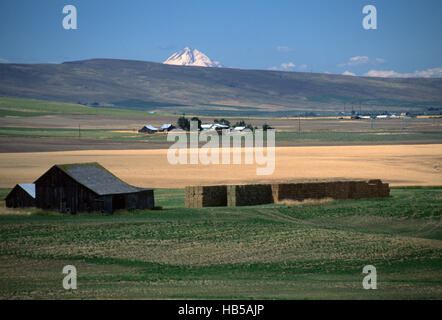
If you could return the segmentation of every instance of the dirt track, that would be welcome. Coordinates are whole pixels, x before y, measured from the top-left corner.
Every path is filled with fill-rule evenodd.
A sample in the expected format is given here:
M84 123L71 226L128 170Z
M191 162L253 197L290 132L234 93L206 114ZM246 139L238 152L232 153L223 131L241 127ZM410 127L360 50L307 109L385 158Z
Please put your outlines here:
M394 185L442 185L442 144L426 145L351 146L278 147L276 151L276 167L272 176L256 176L256 165L170 165L167 160L167 149L151 150L102 150L24 153L0 153L0 187L11 187L17 183L34 181L52 165L58 163L65 163L97 161L130 184L146 187L180 188L187 185L206 184L218 184L275 181L281 181L297 179L328 178L380 178Z

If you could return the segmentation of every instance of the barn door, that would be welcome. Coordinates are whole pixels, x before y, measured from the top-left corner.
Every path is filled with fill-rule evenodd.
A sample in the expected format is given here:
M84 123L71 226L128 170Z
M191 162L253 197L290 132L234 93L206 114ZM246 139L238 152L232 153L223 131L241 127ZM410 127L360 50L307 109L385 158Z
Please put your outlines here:
M124 209L126 208L126 204L125 197L124 195L114 195L112 198L112 207L113 211L115 210Z

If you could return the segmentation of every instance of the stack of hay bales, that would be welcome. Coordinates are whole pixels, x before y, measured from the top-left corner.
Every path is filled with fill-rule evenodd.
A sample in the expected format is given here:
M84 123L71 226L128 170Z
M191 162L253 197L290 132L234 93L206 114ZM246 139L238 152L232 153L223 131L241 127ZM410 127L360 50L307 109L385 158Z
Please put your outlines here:
M349 181L335 181L331 182L327 182L325 188L325 192L327 196L327 197L335 199L347 199L348 197L350 186L348 182Z
M389 197L390 195L390 190L389 185L388 183L384 183L379 179L375 179L373 180L369 180L368 182L369 190L370 197Z
M247 206L276 203L286 200L291 200L302 201L308 199L322 199L326 198L341 199L351 199L372 198L389 197L390 193L389 185L378 179L376 180L356 180L303 182L291 183L267 184L216 186L190 186L186 187L186 208L193 208L227 206L233 207L238 206Z
M366 181L352 181L348 183L350 184L348 198L350 199L354 199L369 198L371 189Z
M317 182L295 183L273 184L272 187L273 198L275 202L279 202L283 200L293 200L302 201L306 199L321 199L325 198L342 199L354 199L369 198L388 197L390 192L389 185L384 183L380 180L371 180L367 181L361 180L356 181L337 181Z
M265 204L269 204L274 202L273 200L272 189L270 184L257 184L255 185L231 185L227 186L227 206L231 207L240 206L245 206Z
M307 199L321 199L325 198L342 199L348 198L349 183L340 181L333 182L317 182L295 183L272 184L272 190L274 201L277 202L290 199L300 201Z
M185 188L186 192L185 204L186 208L216 207L219 206L227 206L227 186L188 186Z

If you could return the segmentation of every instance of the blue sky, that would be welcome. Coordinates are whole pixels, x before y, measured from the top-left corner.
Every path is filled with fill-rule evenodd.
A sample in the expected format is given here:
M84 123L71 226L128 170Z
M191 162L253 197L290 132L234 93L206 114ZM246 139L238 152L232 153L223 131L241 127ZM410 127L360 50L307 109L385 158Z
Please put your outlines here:
M305 71L405 77L410 76L442 76L442 1L436 0L302 0L274 1L249 0L162 1L140 0L123 1L87 0L1 0L0 5L0 62L32 63L37 62L51 63L94 58L115 58L162 62L174 52L187 46L195 48L228 67L251 69L274 69L290 71ZM62 28L63 7L69 4L76 6L78 15L78 30L66 30ZM378 30L363 30L362 23L364 16L361 9L366 5L374 5L377 9Z

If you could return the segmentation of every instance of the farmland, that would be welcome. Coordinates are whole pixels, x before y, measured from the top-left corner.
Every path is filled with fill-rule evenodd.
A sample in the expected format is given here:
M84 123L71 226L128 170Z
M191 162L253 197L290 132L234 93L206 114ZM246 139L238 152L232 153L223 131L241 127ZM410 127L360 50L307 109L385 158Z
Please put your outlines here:
M132 116L147 116L149 113L124 109L100 108L96 108L79 104L71 103L56 102L43 100L28 99L5 97L0 97L0 117L14 116L17 117L31 117L49 115L81 115L104 116L129 117Z
M156 191L156 199L162 210L128 212L117 212L114 216L88 215L65 215L34 212L30 215L0 215L0 297L10 299L22 298L51 299L106 298L187 299L203 298L326 299L440 299L442 295L442 241L440 221L442 189L434 187L420 188L392 188L392 198L354 201L336 201L315 204L267 205L257 207L184 209L184 189L160 189ZM78 290L66 291L62 288L62 267L68 264L76 265L78 273ZM362 267L368 264L376 265L378 274L378 290L362 290Z
M290 142L299 144L306 143L329 143L374 142L387 142L396 143L400 142L439 141L442 139L442 131L422 131L406 132L394 130L381 130L383 131L365 132L346 132L332 131L294 132L276 132L276 141L280 143ZM167 135L159 133L150 135L146 134L139 134L135 129L129 130L95 129L84 129L62 128L36 128L4 127L0 129L0 137L48 138L79 138L105 140L154 141L163 141L167 145Z
M395 186L403 186L416 185L425 186L442 185L441 170L442 148L440 144L424 144L420 145L392 145L279 147L275 148L275 169L272 175L256 175L256 170L263 165L254 164L206 165L201 164L173 165L167 161L168 149L144 150L93 150L52 152L0 153L0 187L12 187L17 183L34 181L54 164L96 161L130 184L143 187L174 188L188 185L258 183L304 179L339 178L366 179L379 178Z
M442 131L441 118L390 119L379 121L326 118L227 118L233 123L241 119L259 127L266 121L276 128L276 164L273 176L256 176L257 165L172 165L167 162L167 149L170 145L164 134L141 135L135 131L146 124L176 123L177 115L163 113L151 114L137 110L125 110L22 99L0 98L0 249L0 299L92 299L101 298L182 299L217 298L270 299L442 299L442 276L441 187ZM33 208L19 209L5 208L3 198L16 183L34 181L55 163L89 162L97 161L128 183L143 187L154 187L156 204L161 210L118 211L113 215L90 214L66 215ZM296 180L307 178L379 178L393 186L391 198L339 201L305 201L252 207L184 209L184 186L200 184L230 184ZM62 267L69 264L76 265L78 273L78 290L66 291L62 288ZM376 265L378 273L378 290L362 290L362 268L368 264ZM213 121L213 117L199 117L205 122Z
M178 114L156 113L152 114L145 111L87 106L76 104L27 99L0 97L0 153L15 152L90 150L166 149L171 145L165 134L144 134L136 132L143 126L149 124L159 127L165 123L177 124ZM384 120L361 120L339 119L335 117L269 118L249 117L226 117L232 124L241 120L260 128L266 121L276 129L276 146L353 145L408 144L434 144L442 141L442 117L424 117L408 119L399 118ZM210 123L215 119L207 116L199 116L203 123Z

